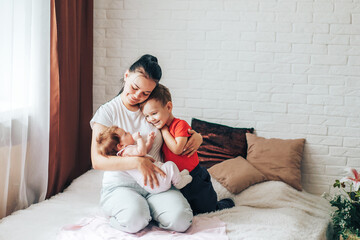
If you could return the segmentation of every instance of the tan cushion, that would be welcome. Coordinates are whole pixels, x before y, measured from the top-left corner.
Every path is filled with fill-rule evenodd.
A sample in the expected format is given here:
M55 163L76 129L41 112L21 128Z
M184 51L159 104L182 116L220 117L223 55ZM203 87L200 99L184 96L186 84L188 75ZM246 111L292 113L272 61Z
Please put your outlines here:
M266 180L265 176L255 168L245 159L240 156L235 158L227 160L215 165L208 169L208 170L212 177L225 187L230 193L236 194L242 191L248 187L252 185Z
M246 133L248 147L247 156L247 160L269 180L282 181L288 184L298 190L302 190L301 181L301 164L305 139L291 139L287 140L274 138L268 139L254 135L255 134Z

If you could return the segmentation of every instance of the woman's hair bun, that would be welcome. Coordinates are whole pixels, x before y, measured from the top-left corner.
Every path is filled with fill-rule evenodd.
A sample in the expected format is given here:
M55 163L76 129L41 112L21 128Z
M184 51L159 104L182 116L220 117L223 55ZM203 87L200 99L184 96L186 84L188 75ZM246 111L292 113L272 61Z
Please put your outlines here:
M140 59L142 60L146 60L150 62L154 62L158 63L158 59L156 57L149 54L147 54L143 55Z
M149 54L146 54L144 55L134 63L133 63L129 69L131 72L135 72L136 70L141 69L147 74L149 78L153 79L157 82L159 81L162 75L162 73L161 68L158 63L158 59L154 56Z
M157 85L160 80L162 75L162 71L160 65L158 64L158 60L155 56L148 54L144 54L146 55L141 56L138 60L131 65L129 69L130 72L134 72L139 71L145 74L156 82ZM124 80L122 79L121 83L122 87L118 95L122 93L124 88Z

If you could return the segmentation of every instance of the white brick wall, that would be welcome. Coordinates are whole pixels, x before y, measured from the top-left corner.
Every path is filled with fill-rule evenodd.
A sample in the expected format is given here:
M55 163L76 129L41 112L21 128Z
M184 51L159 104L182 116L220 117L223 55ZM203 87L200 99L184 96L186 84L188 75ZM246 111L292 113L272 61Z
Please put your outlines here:
M164 73L161 82L170 87L174 99L175 115L189 121L194 117L236 127L254 127L259 136L279 138L306 138L305 157L302 166L304 187L307 191L317 194L328 191L334 179L341 177L346 166L360 168L360 2L356 0L240 0L95 0L94 28L94 111L102 104L116 95L119 89L118 81L133 61L143 54L150 53L158 57Z

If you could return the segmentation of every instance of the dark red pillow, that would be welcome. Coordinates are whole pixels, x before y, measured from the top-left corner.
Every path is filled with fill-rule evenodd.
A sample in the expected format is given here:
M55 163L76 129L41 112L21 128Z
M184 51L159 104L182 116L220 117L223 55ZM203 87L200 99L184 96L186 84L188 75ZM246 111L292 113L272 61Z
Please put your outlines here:
M206 167L210 167L225 160L234 158L238 156L243 156L241 157L246 158L247 152L247 146L246 133L253 133L255 128L235 128L215 123L212 123L193 118L191 124L192 128L203 136L203 142L198 151L199 160L201 165Z

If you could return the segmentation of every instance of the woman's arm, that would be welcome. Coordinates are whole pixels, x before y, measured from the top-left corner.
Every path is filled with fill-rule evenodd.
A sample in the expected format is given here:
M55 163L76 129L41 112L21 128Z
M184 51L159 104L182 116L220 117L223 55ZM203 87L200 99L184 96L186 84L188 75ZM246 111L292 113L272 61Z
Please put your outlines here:
M152 163L152 159L148 157L128 157L108 156L104 156L99 153L96 139L100 132L106 129L106 126L96 123L94 123L92 131L91 154L92 165L94 169L110 171L114 171L119 170L124 171L132 169L137 169L143 174L144 178L144 186L148 181L151 187L153 187L154 182L157 187L159 185L158 180L155 174L158 173L165 177L165 173L159 168Z
M189 128L188 133L192 135L191 136L188 140L183 150L183 153L180 155L186 155L190 157L192 155L196 152L202 143L203 142L203 138L202 138L201 134L200 134L195 131Z

